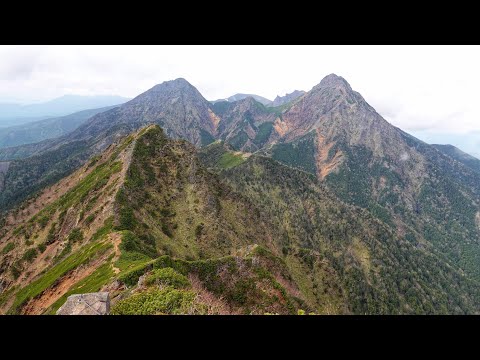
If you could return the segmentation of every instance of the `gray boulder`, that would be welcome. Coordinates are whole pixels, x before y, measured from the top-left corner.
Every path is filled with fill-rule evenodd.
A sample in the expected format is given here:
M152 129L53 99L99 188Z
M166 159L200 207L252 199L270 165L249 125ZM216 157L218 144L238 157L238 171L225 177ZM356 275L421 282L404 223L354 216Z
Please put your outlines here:
M63 306L57 311L56 315L107 315L110 310L110 298L108 292L98 292L96 293L78 294L69 296L67 300Z

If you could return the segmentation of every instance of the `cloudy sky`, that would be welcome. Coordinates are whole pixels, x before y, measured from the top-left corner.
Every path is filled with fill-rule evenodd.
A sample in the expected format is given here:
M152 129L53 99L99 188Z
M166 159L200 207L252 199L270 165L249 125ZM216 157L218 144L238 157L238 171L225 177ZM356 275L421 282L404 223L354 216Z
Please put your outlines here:
M451 135L456 137L480 131L479 81L480 47L476 46L0 46L0 102L12 102L27 103L43 101L67 94L94 95L118 95L133 97L158 83L183 76L209 100L226 97L238 92L258 94L271 99L297 89L309 90L325 76L332 73L342 76L381 114L393 124L415 134Z

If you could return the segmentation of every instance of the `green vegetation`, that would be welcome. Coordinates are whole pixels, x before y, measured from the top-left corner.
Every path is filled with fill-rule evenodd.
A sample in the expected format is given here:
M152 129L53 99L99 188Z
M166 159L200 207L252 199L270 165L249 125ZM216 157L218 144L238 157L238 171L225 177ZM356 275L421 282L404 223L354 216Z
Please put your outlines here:
M212 105L213 110L215 114L222 116L229 111L229 109L233 107L231 102L225 101L219 101Z
M8 245L5 245L1 252L2 256L3 255L8 253L15 248L15 244L13 242L9 242L9 243L6 244Z
M218 166L223 169L226 169L234 167L244 162L244 158L241 154L237 155L232 153L227 152L223 154L218 163Z
M200 131L201 141L201 145L204 146L208 145L213 142L215 141L215 139L211 134L206 131L202 129Z
M91 241L95 241L101 239L113 231L113 221L114 221L113 217L108 217L105 221L103 226L99 229L98 229L96 233L92 236Z
M398 237L392 227L378 221L368 210L347 206L340 202L312 176L280 165L271 159L256 156L252 156L243 164L220 173L237 192L242 194L258 207L265 218L272 222L271 227L277 231L274 237L288 260L288 267L308 300L324 311L329 312L380 314L413 314L449 313L454 314L475 313L480 289L475 282L467 278L438 253L426 251L416 243L411 243ZM367 172L384 176L387 182L400 185L402 181L393 174L389 177L380 168L370 167ZM395 197L382 194L383 208L389 209L395 201ZM363 199L361 190L367 191L365 186L356 188L347 188L345 194L351 194L355 189L359 200ZM349 181L364 181L359 169L349 177ZM346 183L340 178L328 177L333 186L342 186ZM357 150L357 156L369 156ZM330 303L329 307L325 307L325 302Z
M128 271L137 266L142 265L152 260L146 255L140 253L134 252L128 252L122 251L121 256L115 264L115 266L123 272Z
M52 244L54 241L55 243L56 237L55 233L56 231L56 224L54 221L51 226L47 235L45 242L47 245Z
M172 286L178 288L188 287L190 284L187 278L183 275L179 273L172 268L166 267L168 268L162 268L153 270L153 273L148 276L145 280L146 286L155 284L157 285Z
M124 300L121 300L112 307L111 314L114 315L142 315L165 314L188 314L195 298L195 293L191 291L179 290L169 287L161 289L151 289L147 291L133 294L132 296Z
M85 217L85 223L86 225L90 225L94 220L95 219L95 215L94 214L90 214L89 217L88 215L86 219Z
M478 196L473 184L479 179L457 164L454 172L447 166L424 164L430 177L413 184L404 174L408 170L387 156L380 158L367 147L353 146L339 137L328 152L328 161L341 151L343 165L323 181L316 180L316 139L313 132L291 143L276 144L270 149L273 159L255 155L245 159L221 141L202 148L197 159L195 149L184 141L170 141L159 127L150 127L137 139L124 184L116 194L115 213L92 238L90 243L77 250L72 244L84 242L84 225L92 222L102 209L94 209L98 199L115 184L109 177L120 169L115 156L101 165L101 157L95 161L93 171L60 199L48 206L29 222L14 230L21 242L32 245L14 258L8 269L15 279L29 270L26 266L51 243L64 241L58 233L82 211L85 216L94 211L66 236L66 246L54 266L43 271L37 279L17 293L9 313L18 313L29 299L35 298L81 264L89 262L111 246L99 242L109 234L113 240L121 236L119 259L112 264L113 255L89 276L71 287L47 312L54 313L70 294L96 291L115 278L126 285L122 298L111 311L116 314L150 314L207 313L212 310L200 302L203 296L215 298L224 311L249 314L304 314L308 313L349 314L466 314L479 312L480 251L476 242L479 232ZM265 142L272 132L272 122L259 125L253 144ZM254 112L245 115L241 120L255 129ZM1 253L11 252L13 243L7 243ZM135 288L142 275L146 278L141 288ZM244 140L240 131L237 146ZM115 276L112 265L121 272ZM47 233L46 240L37 237ZM212 175L205 167L217 172Z
M85 238L84 237L82 230L78 228L74 228L71 232L68 237L68 241L70 241L74 243L77 242L81 241Z
M148 263L144 263L136 266L123 273L118 277L119 281L120 281L126 285L131 287L137 284L139 278L147 271L152 269L152 264L153 263L149 262Z
M55 257L54 262L57 262L62 259L68 254L72 251L72 248L75 243L78 242L82 241L84 237L82 231L78 228L74 228L68 236L66 244L61 253Z
M9 175L5 180L4 188L0 195L0 209L9 209L49 185L53 184L69 174L81 165L91 154L92 149L88 147L85 141L75 141L38 155L31 156L24 159L12 161L9 167ZM39 144L33 144L26 148L26 156L31 155Z
M89 174L76 185L73 189L69 191L59 199L58 204L62 209L66 209L72 206L73 204L81 202L80 200L92 191L94 191L104 186L110 177L121 170L121 161L116 161L112 163L108 162L98 166Z
M34 298L46 289L53 285L57 280L70 271L82 264L87 263L95 257L99 256L111 248L112 248L112 244L100 243L94 243L84 247L64 260L60 263L52 267L39 278L27 286L21 289L16 295L15 301L9 311L9 313L17 313L28 300Z
M0 306L3 306L4 304L10 297L15 291L17 288L17 286L12 286L12 287L5 291L0 294Z
M133 233L129 231L124 231L120 248L123 251L131 253L139 253L147 256L151 258L155 257L157 254L155 247L155 240L152 238L146 238L140 239Z
M249 139L247 134L242 130L238 132L238 134L233 137L229 139L229 144L236 150L240 150L246 143Z
M42 243L38 245L37 248L37 249L39 253L43 253L46 249L46 244L44 243Z
M257 146L262 147L268 140L272 132L273 128L273 122L264 122L266 123L262 123L258 128L258 131L253 141Z
M35 259L38 254L37 253L37 249L35 248L29 248L31 249L27 249L21 258L21 262L22 261L32 262Z
M172 258L168 256L162 256L156 259L141 265L119 276L119 280L129 286L135 286L141 276L151 271L145 281L145 285L161 284L165 286L173 286L181 289L189 286L189 282L185 275L195 274L202 282L206 289L219 297L223 298L234 307L239 308L246 314L260 312L267 308L282 313L294 314L298 305L306 306L300 299L295 299L288 294L284 288L280 285L266 268L253 265L251 258L242 259L240 265L237 258L227 257L204 260L188 261ZM254 254L262 258L266 256L272 267L285 274L286 270L283 263L277 261L275 256L268 252L263 253L259 251ZM239 274L239 265L242 269L242 275ZM281 296L274 295L277 291ZM261 290L266 288L271 291Z
M73 286L53 304L48 312L50 314L55 314L58 309L62 306L70 295L97 292L114 276L114 273L110 262L107 262L92 273L92 274L78 282Z
M272 149L272 158L287 165L303 170L312 174L316 174L317 171L316 166L315 156L314 133L310 133L304 137L292 143L282 143L275 145Z

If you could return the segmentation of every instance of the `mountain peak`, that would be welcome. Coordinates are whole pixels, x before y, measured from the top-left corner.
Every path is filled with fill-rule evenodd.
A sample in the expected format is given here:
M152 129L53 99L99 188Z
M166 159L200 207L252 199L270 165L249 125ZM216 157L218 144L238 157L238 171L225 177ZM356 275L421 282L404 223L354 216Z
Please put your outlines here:
M328 75L323 78L318 86L321 87L346 87L350 89L351 89L350 85L349 84L344 78L333 73Z
M182 78L177 78L177 79L165 81L161 83L154 86L151 90L155 89L157 90L165 88L171 88L169 89L175 88L179 88L177 89L184 88L194 88L194 86L189 83L186 79Z
M173 97L175 97L182 93L184 94L188 94L193 97L203 99L203 97L197 89L191 84L183 78L178 78L173 80L165 81L152 87L152 88L134 98L130 103L135 103L142 102L146 101L155 102L159 104Z

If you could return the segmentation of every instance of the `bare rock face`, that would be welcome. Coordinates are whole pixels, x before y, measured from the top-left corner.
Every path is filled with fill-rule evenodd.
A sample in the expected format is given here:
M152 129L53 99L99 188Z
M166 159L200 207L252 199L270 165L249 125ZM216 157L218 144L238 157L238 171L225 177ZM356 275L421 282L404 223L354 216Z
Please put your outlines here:
M108 292L98 292L96 293L78 294L69 296L67 300L63 306L57 311L56 315L108 315L110 310L110 298Z

